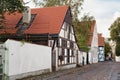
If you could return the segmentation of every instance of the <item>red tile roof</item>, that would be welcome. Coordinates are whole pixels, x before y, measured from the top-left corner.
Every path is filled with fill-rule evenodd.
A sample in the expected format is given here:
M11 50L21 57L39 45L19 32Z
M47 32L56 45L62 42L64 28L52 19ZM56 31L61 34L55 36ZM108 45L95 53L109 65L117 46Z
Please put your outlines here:
M93 21L91 28L90 33L89 39L87 44L89 45L87 46L91 46L92 41L93 37L94 28L95 28L96 21Z
M91 46L92 41L93 37L93 35L90 35L89 38L87 45L90 46Z
M103 39L102 34L98 34L98 46L104 46L104 37Z
M65 17L68 9L70 8L67 6L60 6L58 7L50 7L40 8L32 9L31 12L32 14L36 14L36 16L31 25L30 28L28 28L25 32L25 34L42 34L46 33L53 34L57 34L59 33ZM19 21L22 17L22 14L18 13L14 14L16 15L7 15L7 14L5 15L6 19L6 24L7 28L6 29L6 33L8 33L15 34L17 30L16 28L15 28ZM1 29L0 32L0 34L4 34L5 33L3 29Z
M37 14L37 15L31 26L25 33L30 34L39 34L43 33L58 34L59 33L63 22L68 9L68 6L63 6L59 7L54 7L48 8L34 9L32 11L33 14Z
M16 28L15 28L20 19L21 19L22 15L19 13L14 14L16 15L12 14L10 15L7 13L5 14L6 20L5 28L4 29L0 29L0 34L15 34L17 30Z
M93 21L92 24L90 33L93 34L95 25L96 25L96 21Z

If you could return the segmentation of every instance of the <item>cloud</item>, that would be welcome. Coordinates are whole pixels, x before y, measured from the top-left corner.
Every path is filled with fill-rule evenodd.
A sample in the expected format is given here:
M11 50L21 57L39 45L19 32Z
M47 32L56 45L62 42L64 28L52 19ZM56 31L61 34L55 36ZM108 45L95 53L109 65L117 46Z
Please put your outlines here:
M90 14L91 15L95 17L97 24L98 32L103 34L104 37L109 37L109 30L108 29L110 26L119 15L120 17L120 4L119 6L120 0L85 0L83 6L83 10L81 11L81 15L83 15L86 11L86 13L89 12Z
M119 16L120 18L120 12L116 11L113 15L113 21L115 21Z
M35 4L34 4L33 0L24 0L25 3L28 3L24 6L29 6L31 8L35 8Z

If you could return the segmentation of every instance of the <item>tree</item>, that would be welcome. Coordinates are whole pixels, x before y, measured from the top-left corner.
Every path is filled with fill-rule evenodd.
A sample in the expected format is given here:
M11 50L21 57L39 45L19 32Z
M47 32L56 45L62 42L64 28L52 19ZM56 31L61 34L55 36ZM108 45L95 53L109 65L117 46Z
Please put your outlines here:
M107 57L110 52L111 54L111 47L108 42L105 42L105 57Z
M120 43L117 43L116 46L115 50L116 52L116 56L120 56Z
M21 1L19 0L0 0L0 27L3 27L4 26L5 18L5 14L7 11L9 15L10 14L16 12L16 11L21 12L25 9L24 8L22 4L22 0Z
M117 20L114 21L112 25L111 25L109 29L110 31L110 33L111 39L117 43L118 42L120 42L120 17L118 17Z
M63 5L67 5L70 6L73 14L73 18L74 20L78 19L78 15L80 12L81 6L84 0L45 0L38 2L38 0L34 0L34 1L37 5L38 3L44 7L57 6Z
M82 21L74 22L75 27L74 25L75 29L74 27L75 31L75 33L77 40L78 44L82 50L86 51L87 53L89 50L88 45L87 44L89 40L89 36L91 28L92 25L95 20L93 16L88 16L90 15L86 14L81 18L81 20Z
M116 49L116 55L119 56L120 56L120 50L119 52L120 46L120 17L118 17L113 23L110 27L109 31L110 29L110 35L112 40L116 42L116 46L115 51Z

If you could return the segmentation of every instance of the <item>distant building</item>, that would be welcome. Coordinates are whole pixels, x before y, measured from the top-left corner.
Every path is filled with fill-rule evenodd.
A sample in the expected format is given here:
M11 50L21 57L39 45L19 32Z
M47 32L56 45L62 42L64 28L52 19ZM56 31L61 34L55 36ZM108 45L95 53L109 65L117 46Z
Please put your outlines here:
M104 46L105 48L104 43L104 37L103 39L102 34L98 34L98 61L104 61L105 59Z
M90 35L89 38L88 45L90 49L88 53L88 61L90 64L93 63L97 63L98 61L98 35L97 30L96 21L94 21L91 26L90 34L88 35Z

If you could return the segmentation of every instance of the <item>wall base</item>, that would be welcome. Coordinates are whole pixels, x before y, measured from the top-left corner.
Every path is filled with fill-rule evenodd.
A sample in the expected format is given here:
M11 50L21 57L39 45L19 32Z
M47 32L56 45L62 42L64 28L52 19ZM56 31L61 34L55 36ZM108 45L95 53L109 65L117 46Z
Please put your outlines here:
M76 64L72 64L68 65L60 66L56 69L58 70L56 71L61 70L73 68L77 67L76 66Z
M45 73L51 72L51 70L49 69L45 69L43 70L42 70L31 72L21 74L10 76L8 76L8 80L12 80L21 79L27 77L38 75Z

